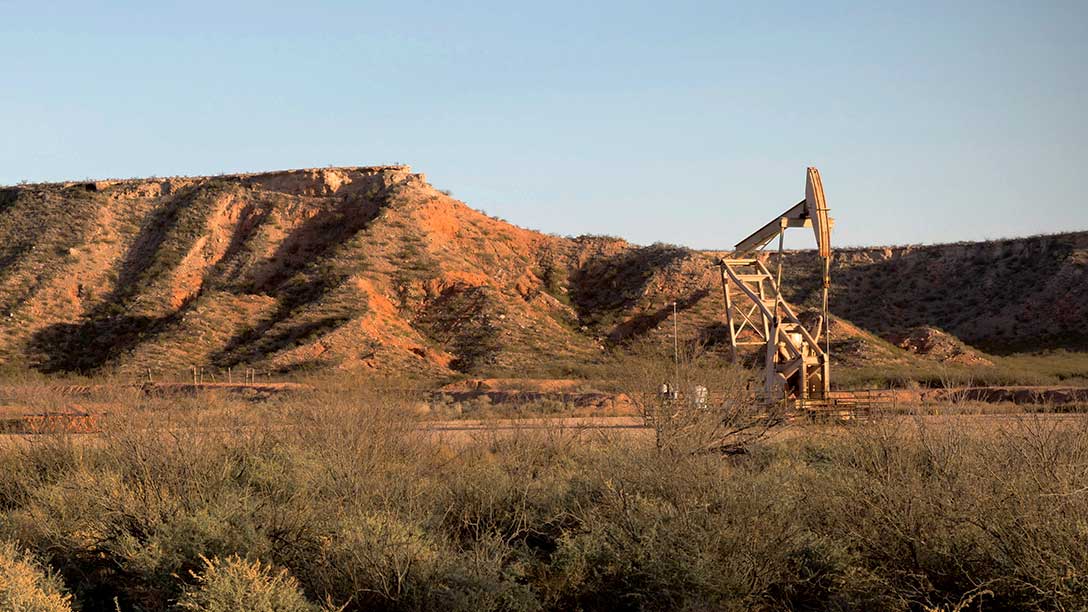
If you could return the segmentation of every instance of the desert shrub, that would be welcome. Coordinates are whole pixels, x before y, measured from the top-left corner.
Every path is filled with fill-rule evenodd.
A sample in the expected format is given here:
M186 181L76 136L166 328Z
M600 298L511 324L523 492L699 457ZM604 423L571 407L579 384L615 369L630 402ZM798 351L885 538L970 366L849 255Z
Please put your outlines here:
M816 480L825 486L809 498L813 527L849 545L858 556L856 563L876 577L880 590L889 596L883 605L888 609L908 609L910 605L946 603L949 598L957 599L974 588L961 570L976 552L971 548L972 534L967 520L964 492L967 481L953 463L957 458L946 445L923 452L899 434L865 432L862 437L837 445L822 446L820 453L829 453L815 471Z
M534 561L532 557L497 537L484 537L466 548L444 557L436 569L433 583L417 601L418 608L424 610L439 609L465 612L478 611L529 612L543 609L536 594L528 583Z
M757 472L725 464L716 456L670 457L666 463L658 451L638 453L616 453L601 466L609 474L597 496L597 502L580 513L576 525L563 533L551 567L554 589L550 594L556 608L648 610L697 609L751 609L790 599L796 586L805 585L805 595L820 601L833 589L845 589L848 572L844 551L800 526L792 515L800 501L798 490L790 485L791 470L771 469Z
M13 509L23 506L37 490L52 483L68 474L79 461L81 451L71 436L59 435L51 435L40 438L34 445L13 444L9 445L0 445L0 469L6 474L19 476L0 479L0 509Z
M274 571L271 566L255 561L248 561L236 556L223 559L204 560L204 569L195 575L196 583L184 590L176 605L177 610L200 612L317 612L320 608L308 601L300 591L297 581L284 570Z
M299 570L309 590L333 601L357 608L367 608L376 605L391 606L411 599L419 588L428 581L439 553L437 545L421 527L390 512L358 512L343 516L309 561L310 568Z
M13 542L5 541L0 544L0 610L8 610L20 612L70 612L72 608L71 598L60 579L51 570L44 566L33 556L23 551Z
M141 478L121 470L85 467L77 469L56 483L36 490L27 506L11 514L8 527L36 549L51 551L52 562L69 580L76 592L98 597L113 597L145 608L162 609L177 593L180 586L176 578L200 567L200 555L226 555L236 551L257 554L270 550L267 534L258 527L259 515L253 515L246 499L208 478L208 472L188 472L193 479L182 487L168 476ZM179 477L188 471L179 464L173 465Z
M47 480L37 479L0 527L37 550L49 551L52 562L81 598L93 602L118 599L122 604L147 609L161 609L178 596L182 578L203 567L201 558L240 554L255 558L295 561L310 554L322 525L322 489L337 490L343 483L330 483L314 477L333 468L346 469L305 448L300 440L289 441L274 431L237 436L229 432L197 431L192 423L159 423L179 430L168 434L154 427L156 419L167 420L161 413L146 420L132 414L122 426L104 431L100 447L80 448L80 456ZM45 449L15 456L24 465L35 466ZM295 426L293 436L305 436L304 422ZM352 431L351 418L340 418L344 431ZM112 609L111 605L89 603L91 609ZM34 471L18 469L20 480Z
M863 429L844 441L820 445L825 458L818 465L816 482L821 485L808 500L807 524L852 547L859 564L890 598L888 609L957 609L968 602L985 600L989 609L1078 609L1088 603L1088 535L1078 526L1088 514L1088 502L1082 494L1088 484L1088 456L1083 425L1068 428L1058 423L1029 419L995 431L967 432L951 427L884 425Z
M525 432L488 441L488 446L466 456L466 467L445 475L432 489L432 494L442 511L441 524L444 532L465 547L494 538L537 554L549 554L557 548L560 536L578 520L571 509L591 503L603 485L601 475L583 472L595 462L572 447L577 440L559 436L545 442Z
M544 472L548 455L536 445L521 445L524 456L512 452L499 463L485 459L500 455L488 449L468 449L465 459L452 462L443 455L438 465L428 463L418 447L410 462L401 463L390 451L374 466L375 472L355 493L343 499L315 549L292 566L309 593L351 610L370 609L407 610L532 610L538 607L526 575L534 560L522 543L528 536L527 526L543 530L545 521L525 512L527 492L535 490L516 482L512 473L520 473L532 455ZM345 471L360 471L360 466L345 466Z
M781 436L745 440L745 454L692 452L703 445L660 446L654 432L496 429L449 441L418 431L401 400L346 388L239 408L212 398L202 413L195 404L178 413L140 408L112 416L103 434L83 437L40 435L0 447L0 537L22 543L40 559L41 576L61 576L84 610L152 610L184 605L241 605L246 593L292 592L284 601L318 602L347 610L660 610L671 609L914 610L977 607L993 610L1084 609L1088 604L1088 426L1078 420L1023 416L999 421L951 421L906 417L843 426L798 424Z

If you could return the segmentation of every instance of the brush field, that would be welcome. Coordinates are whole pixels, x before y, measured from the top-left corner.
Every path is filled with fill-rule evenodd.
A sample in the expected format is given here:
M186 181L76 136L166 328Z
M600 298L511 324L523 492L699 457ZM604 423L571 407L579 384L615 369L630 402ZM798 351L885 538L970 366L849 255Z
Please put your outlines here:
M453 436L432 426L445 416L421 409L416 396L330 380L300 392L248 396L218 391L153 396L131 387L101 387L95 396L111 406L94 433L8 434L0 437L0 608L24 610L781 610L1073 610L1088 607L1088 421L1079 415L1015 413L991 417L898 415L844 423L787 422L742 441L743 453L702 452L703 442L659 420L637 429L614 429L560 421L553 427L488 426L488 422ZM33 395L43 405L65 401L71 386L38 384ZM733 414L755 415L754 408L741 406Z

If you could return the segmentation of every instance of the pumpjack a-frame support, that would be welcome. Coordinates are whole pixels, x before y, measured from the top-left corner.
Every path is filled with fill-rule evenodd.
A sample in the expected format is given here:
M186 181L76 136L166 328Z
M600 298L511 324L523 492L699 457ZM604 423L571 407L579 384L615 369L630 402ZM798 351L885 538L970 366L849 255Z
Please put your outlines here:
M785 400L826 400L830 394L830 381L828 292L831 251L830 232L833 221L829 216L819 171L811 167L807 169L805 198L737 244L733 254L719 261L733 361L737 359L738 347L748 345L765 346L765 399L770 402ZM819 255L823 263L823 308L815 329L809 332L780 293L783 262L783 235L789 227L811 227L815 234ZM760 258L757 252L778 237L777 274L772 274ZM818 340L822 331L825 341L823 348Z
M725 259L720 260L722 288L726 304L727 321L733 359L737 360L738 346L765 346L765 367L764 394L768 401L777 401L785 399L823 399L829 396L829 359L817 340L822 331L823 317L819 318L815 331L808 330L781 296L774 276L760 260L755 258Z

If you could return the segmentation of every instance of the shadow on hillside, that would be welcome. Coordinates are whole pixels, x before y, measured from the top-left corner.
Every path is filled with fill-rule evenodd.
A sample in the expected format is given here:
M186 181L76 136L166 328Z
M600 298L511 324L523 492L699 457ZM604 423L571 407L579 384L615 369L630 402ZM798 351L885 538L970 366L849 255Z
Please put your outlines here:
M458 372L472 373L487 365L494 365L498 354L502 348L499 336L499 330L490 317L495 307L489 288L481 286L456 285L447 288L438 296L426 304L415 323L416 327L456 357L450 364L450 368Z
M137 293L143 284L147 272L153 268L159 261L164 244L181 221L181 215L184 209L193 204L198 194L193 187L189 187L179 192L165 202L165 205L152 210L121 262L115 290L102 304L115 304L123 302Z
M639 314L616 326L609 335L609 343L618 344L630 339L636 338L652 330L670 318L673 314L673 307L670 303L652 312ZM711 293L708 289L703 289L676 301L677 310L681 312L689 309L705 297Z
M46 373L73 372L83 374L90 374L107 364L110 360L135 348L138 344L176 318L178 312L161 318L125 315L99 319L89 319L76 323L60 323L49 326L35 333L30 340L29 349L36 359L36 369Z
M361 302L343 303L322 306L325 310L314 319L284 328L282 324L308 305L319 303L351 277L350 265L340 269L331 258L335 256L335 250L371 224L386 203L383 199L353 197L346 200L338 207L322 211L308 219L286 237L274 252L254 274L250 291L277 297L278 305L274 312L251 328L232 337L222 349L211 356L210 362L223 367L233 367L305 342L342 325L366 310L366 304Z
M831 311L867 331L884 338L911 328L925 326L940 328L964 342L993 354L1061 348L1073 350L1088 350L1088 333L1083 331L1084 318L1088 311L1088 273L1068 263L1074 247L1059 237L1044 237L963 245L943 245L917 248L891 257L866 261L837 255L832 268ZM796 304L818 304L820 289L818 259L810 252L791 255L783 285L787 299Z
M160 317L126 315L130 302L162 275L172 273L196 240L207 230L203 200L211 201L217 194L182 192L151 214L121 262L116 289L78 322L54 324L34 334L29 347L38 358L37 368L44 372L92 372L128 352L177 321L203 291L205 283L175 311ZM272 328L295 314L297 310L326 296L348 276L319 260L366 226L381 208L377 202L346 200L341 206L315 215L290 234L268 261L260 281L253 290L277 296L280 304L273 315L250 330L234 336L224 349L212 356L212 363L231 365L278 350L340 326L358 312L359 305L342 305L285 329ZM250 213L248 222L240 224L229 243L227 252L208 276L225 277L229 271L224 267L231 254L238 252L267 214Z
M690 256L692 252L686 248L660 244L628 250L614 255L591 259L569 275L569 292L573 306L582 325L607 326L625 310L636 305L643 296L654 274L666 266Z
M198 205L197 197L212 197L189 189L180 192L151 213L119 265L118 279L113 290L78 322L54 324L36 332L28 346L37 359L37 369L47 373L69 372L90 373L103 367L111 360L129 351L179 317L199 294L189 297L176 311L159 317L125 314L128 303L157 276L172 270L183 259L180 253L164 253L164 244L177 233L192 234L179 237L195 241L198 226L186 230L182 225L200 220L200 211L186 210ZM198 215L195 219L186 218L185 213Z
M265 293L274 292L297 272L313 265L316 259L324 257L362 230L366 229L383 208L384 200L354 197L346 200L338 207L320 211L295 228L253 274L253 291Z

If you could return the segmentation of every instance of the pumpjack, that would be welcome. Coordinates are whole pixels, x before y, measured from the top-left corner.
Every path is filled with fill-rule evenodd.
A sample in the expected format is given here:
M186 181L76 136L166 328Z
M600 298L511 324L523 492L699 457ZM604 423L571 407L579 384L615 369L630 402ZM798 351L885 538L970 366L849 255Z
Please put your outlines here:
M819 171L809 166L806 175L805 198L738 243L732 254L719 260L732 357L736 361L741 346L764 346L765 355L764 396L767 401L799 403L827 400L830 394L830 322L828 308L831 252L830 235L833 222L829 215ZM822 312L811 330L807 328L781 294L784 234L787 228L810 227L814 232L822 267ZM760 252L777 237L778 241L777 270L772 274Z

